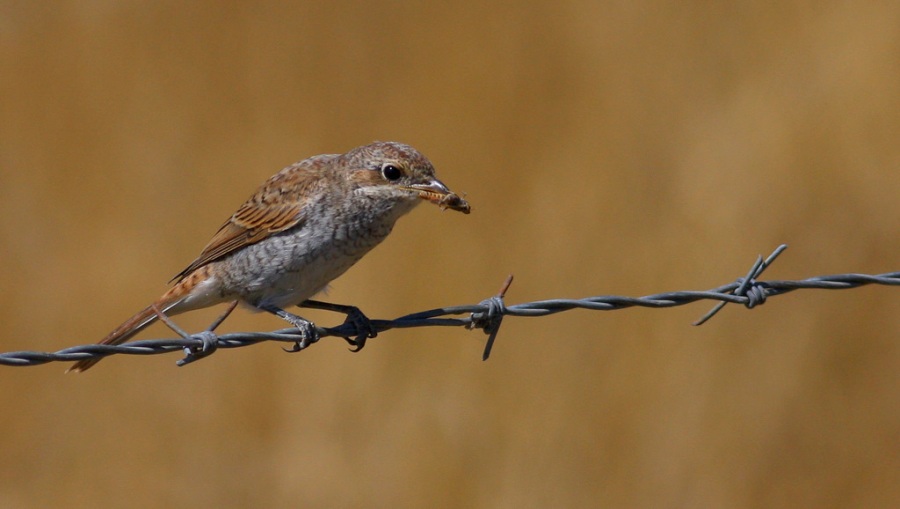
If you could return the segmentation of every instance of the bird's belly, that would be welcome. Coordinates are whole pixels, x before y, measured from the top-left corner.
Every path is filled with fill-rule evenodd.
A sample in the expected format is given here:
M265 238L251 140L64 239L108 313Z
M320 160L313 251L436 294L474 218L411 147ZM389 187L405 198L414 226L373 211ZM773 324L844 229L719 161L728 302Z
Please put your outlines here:
M344 235L333 231L321 236L311 236L302 231L270 237L256 244L248 246L223 262L229 265L229 277L224 286L227 292L256 307L271 306L282 308L300 303L324 289L332 280L340 276L383 239L387 235L367 235L362 238Z
M281 308L298 304L312 297L327 287L330 282L340 276L354 264L361 256L352 258L346 257L327 259L321 257L308 261L301 266L275 274L269 281L260 281L262 287L252 290L245 300L259 306L273 306Z

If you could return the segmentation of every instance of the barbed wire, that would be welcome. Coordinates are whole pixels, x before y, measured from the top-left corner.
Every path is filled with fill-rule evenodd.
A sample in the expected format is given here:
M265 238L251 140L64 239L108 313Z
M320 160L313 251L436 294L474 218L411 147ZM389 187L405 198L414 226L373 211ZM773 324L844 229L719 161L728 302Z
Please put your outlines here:
M552 299L509 305L503 302L513 276L508 277L497 295L474 305L444 307L410 314L391 320L371 319L371 326L378 333L397 328L432 327L460 327L483 330L488 336L482 359L488 360L504 316L531 317L545 316L575 309L610 311L633 307L664 308L679 306L703 300L717 301L716 306L693 325L702 325L728 303L740 304L750 309L766 302L768 298L801 289L848 289L870 284L900 286L900 272L871 275L854 273L813 277L801 280L781 280L759 281L757 277L788 247L782 244L765 259L759 257L746 275L731 283L705 291L676 291L638 297L607 295L576 299ZM92 344L72 347L54 352L21 351L0 353L0 365L15 366L31 366L54 362L67 362L106 357L114 354L153 355L182 350L186 356L176 363L181 366L209 356L220 348L237 348L269 341L290 343L294 347L285 351L298 351L305 338L298 329L291 328L267 332L244 332L219 335L206 331L185 338L137 340L120 345ZM317 327L319 339L327 337L352 338L368 332L359 330L358 322L348 320L340 326L328 328ZM447 317L466 314L470 316L459 318Z

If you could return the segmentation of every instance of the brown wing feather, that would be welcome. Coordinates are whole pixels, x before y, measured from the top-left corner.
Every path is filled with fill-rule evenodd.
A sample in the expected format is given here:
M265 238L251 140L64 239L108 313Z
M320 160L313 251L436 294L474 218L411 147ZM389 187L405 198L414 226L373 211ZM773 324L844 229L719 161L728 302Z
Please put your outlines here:
M300 225L304 220L304 209L309 197L322 182L321 175L321 164L307 164L321 162L308 160L289 167L270 178L262 187L241 206L229 220L224 223L203 250L198 258L172 279L178 282L200 267L226 256L244 247L260 241L272 235Z

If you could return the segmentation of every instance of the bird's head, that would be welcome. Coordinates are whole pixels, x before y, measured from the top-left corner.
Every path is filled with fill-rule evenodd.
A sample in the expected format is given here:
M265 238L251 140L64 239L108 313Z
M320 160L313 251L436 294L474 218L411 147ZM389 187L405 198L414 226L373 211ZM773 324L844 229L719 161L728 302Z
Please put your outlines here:
M400 203L414 205L423 200L433 203L444 209L456 210L468 214L471 210L467 201L452 191L436 178L433 165L427 158L411 146L394 142L376 142L371 144L355 148L344 155L346 163L351 170L350 178L362 193L371 196L376 196Z

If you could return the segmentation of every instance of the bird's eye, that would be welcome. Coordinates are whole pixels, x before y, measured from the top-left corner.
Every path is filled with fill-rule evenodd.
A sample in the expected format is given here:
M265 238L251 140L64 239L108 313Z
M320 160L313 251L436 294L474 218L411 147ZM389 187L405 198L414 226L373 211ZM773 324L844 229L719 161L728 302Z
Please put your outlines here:
M401 169L394 165L390 164L385 164L382 168L381 172L384 178L389 181L395 181L401 178L403 173L402 173Z

